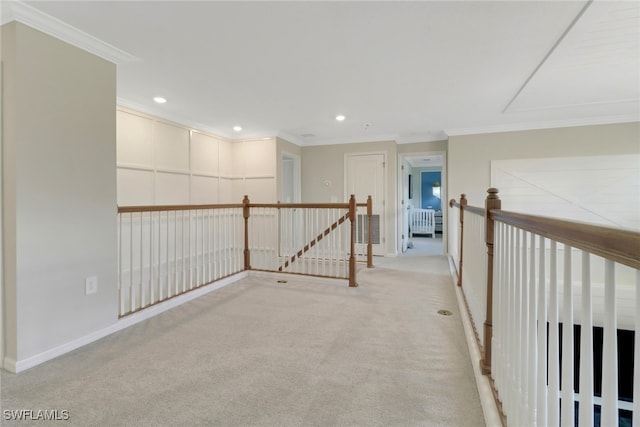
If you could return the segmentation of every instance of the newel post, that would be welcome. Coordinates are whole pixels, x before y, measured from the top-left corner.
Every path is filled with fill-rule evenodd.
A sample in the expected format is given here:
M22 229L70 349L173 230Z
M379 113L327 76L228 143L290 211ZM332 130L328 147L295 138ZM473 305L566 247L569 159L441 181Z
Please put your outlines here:
M349 202L349 217L351 229L350 242L349 272L349 286L354 287L358 286L356 282L356 270L355 247L355 232L356 210L356 202L355 195L351 194Z
M460 227L460 234L459 265L458 286L462 286L462 279L463 257L464 227L464 209L467 205L467 200L465 194L461 194L460 199L460 211L459 215Z
M487 191L488 195L485 204L485 218L486 222L485 237L487 248L487 286L486 313L484 325L484 355L480 362L482 373L486 375L491 373L492 337L493 275L494 237L494 222L491 216L491 210L501 209L501 201L498 195L498 189L490 187Z
M373 268L372 253L372 227L371 223L372 215L372 198L369 194L367 201L367 218L368 230L367 237L368 235L367 250L367 268Z
M250 260L249 241L249 225L248 223L250 215L250 203L249 199L247 195L245 195L243 201L243 207L244 229L244 270L251 270Z

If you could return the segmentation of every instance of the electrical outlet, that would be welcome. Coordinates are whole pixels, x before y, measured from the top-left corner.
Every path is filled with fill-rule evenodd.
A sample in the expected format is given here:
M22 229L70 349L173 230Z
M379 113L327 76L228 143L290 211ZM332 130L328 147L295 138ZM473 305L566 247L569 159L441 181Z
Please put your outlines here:
M89 295L97 293L98 289L98 280L97 276L90 276L92 277L87 277L85 280L85 295Z

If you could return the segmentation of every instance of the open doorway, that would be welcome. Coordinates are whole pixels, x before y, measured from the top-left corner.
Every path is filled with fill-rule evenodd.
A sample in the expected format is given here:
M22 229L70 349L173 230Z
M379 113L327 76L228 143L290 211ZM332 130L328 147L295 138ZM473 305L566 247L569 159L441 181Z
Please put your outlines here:
M402 256L441 255L445 253L446 217L446 161L444 152L426 152L422 153L400 154L399 159L399 177L398 181L402 187L399 192L400 198L399 205L403 213L399 217L399 233L400 239L399 246L402 250ZM433 227L428 229L419 226L416 219L426 210L432 211Z
M279 200L284 203L300 203L301 199L301 188L300 184L301 178L300 157L298 155L289 153L283 152L282 157L282 168L281 175L282 179L281 184L281 190Z

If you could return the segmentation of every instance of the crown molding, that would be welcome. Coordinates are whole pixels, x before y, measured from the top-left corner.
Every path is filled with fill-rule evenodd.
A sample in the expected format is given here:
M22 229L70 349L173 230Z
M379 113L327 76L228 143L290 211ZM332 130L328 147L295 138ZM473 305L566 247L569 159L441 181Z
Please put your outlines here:
M62 21L39 10L21 1L2 1L2 16L0 22L2 25L14 21L19 22L95 55L106 60L116 64L120 64L138 60L135 56L125 51L111 45Z
M340 138L318 139L307 141L306 140L303 146L315 146L332 145L353 144L357 143L378 142L388 142L390 141L395 142L397 138L397 135L374 135L364 138Z
M176 115L170 114L160 108L150 108L149 106L141 104L119 97L117 97L116 102L118 106L137 112L151 116L158 119L174 123L174 124L189 128L194 131L203 132L226 140L243 139L254 139L250 137L242 138L234 138L227 132L223 132L210 126Z
M578 119L538 122L509 124L490 126L471 128L445 129L445 133L449 136L458 136L480 134L498 133L520 131L537 130L574 127L598 125L615 124L635 122L640 122L640 117L636 114L628 114L619 116L599 117Z
M298 146L304 146L305 142L304 138L295 136L295 135L285 132L281 131L277 133L277 137L282 139L288 142Z

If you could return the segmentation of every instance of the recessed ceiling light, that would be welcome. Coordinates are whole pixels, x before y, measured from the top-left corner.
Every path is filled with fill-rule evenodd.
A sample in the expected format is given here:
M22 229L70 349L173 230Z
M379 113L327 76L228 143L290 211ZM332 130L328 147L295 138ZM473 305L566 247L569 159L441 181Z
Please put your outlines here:
M156 97L153 98L153 99L156 103L163 104L167 102L166 98L158 96Z
M242 127L238 125L234 126L233 129L234 131L238 132L242 131Z
M343 115L337 115L335 119L338 121L343 121L347 118Z

